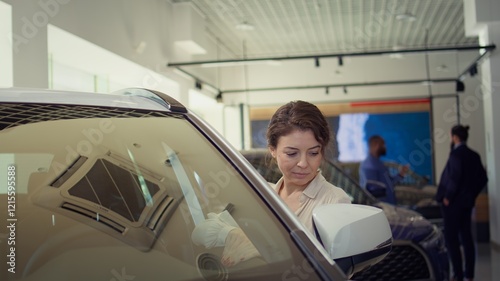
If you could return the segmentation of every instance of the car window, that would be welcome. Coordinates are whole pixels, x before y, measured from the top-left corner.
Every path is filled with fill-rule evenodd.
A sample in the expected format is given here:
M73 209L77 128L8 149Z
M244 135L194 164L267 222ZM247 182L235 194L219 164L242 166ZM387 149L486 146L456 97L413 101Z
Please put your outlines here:
M30 112L11 104L0 107L2 114L11 114L13 122L2 122L0 134L0 161L3 170L0 176L2 182L10 181L7 187L0 189L1 207L2 221L11 227L0 227L0 244L8 247L8 254L0 256L0 262L9 267L0 274L1 280L199 280L227 280L253 278L269 278L276 280L299 278L314 280L318 278L281 223L253 190L232 164L183 116L169 113L80 106L64 106L30 105ZM225 213L248 238L258 255L232 266L223 266L219 263L225 247L217 246L210 248L194 243L192 237L193 230L211 215Z

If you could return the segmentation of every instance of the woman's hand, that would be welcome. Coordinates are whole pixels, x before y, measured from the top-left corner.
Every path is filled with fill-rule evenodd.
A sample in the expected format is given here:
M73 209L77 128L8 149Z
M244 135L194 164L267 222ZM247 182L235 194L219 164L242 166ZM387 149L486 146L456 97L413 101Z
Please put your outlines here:
M239 263L260 255L258 251L242 230L239 228L235 228L229 232L226 238L225 245L223 252L221 261L224 266L230 267L235 265Z

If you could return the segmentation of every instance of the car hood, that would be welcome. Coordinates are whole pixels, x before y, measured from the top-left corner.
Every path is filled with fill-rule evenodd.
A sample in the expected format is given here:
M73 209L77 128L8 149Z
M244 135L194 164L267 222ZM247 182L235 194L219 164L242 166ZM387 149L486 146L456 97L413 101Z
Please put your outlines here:
M426 238L433 230L433 226L431 222L427 220L418 213L414 211L404 208L381 202L380 202L375 205L383 210L390 224L394 240L410 240L417 243Z

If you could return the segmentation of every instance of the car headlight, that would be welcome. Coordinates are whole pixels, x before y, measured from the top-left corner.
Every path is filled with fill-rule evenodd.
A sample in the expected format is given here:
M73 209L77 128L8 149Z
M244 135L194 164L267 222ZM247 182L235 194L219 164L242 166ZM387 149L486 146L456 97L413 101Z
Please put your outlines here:
M419 243L422 247L427 249L432 248L438 249L440 253L441 252L446 250L444 238L442 231L435 225L433 225L433 231L424 239Z

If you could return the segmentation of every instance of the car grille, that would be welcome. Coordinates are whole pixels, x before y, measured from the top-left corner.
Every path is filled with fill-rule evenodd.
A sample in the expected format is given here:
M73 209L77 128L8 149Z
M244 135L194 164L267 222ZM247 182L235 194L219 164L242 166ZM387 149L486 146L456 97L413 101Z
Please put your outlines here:
M430 272L426 260L418 249L411 245L393 245L391 252L380 262L365 270L357 273L351 278L354 280L381 280L388 281L395 280L393 281L414 280L427 280L431 278Z

